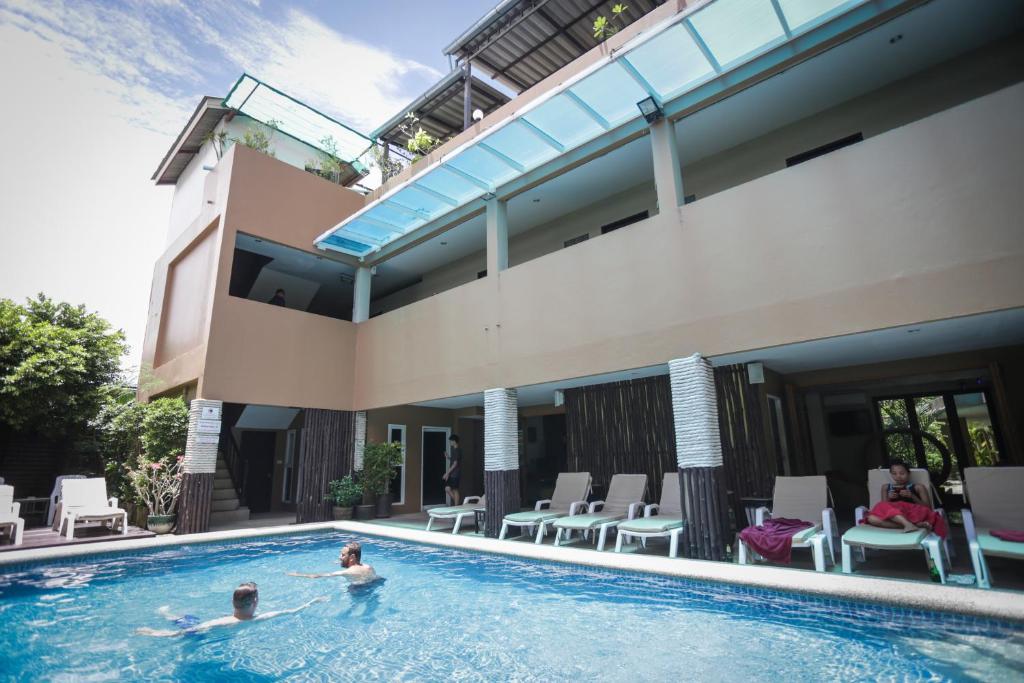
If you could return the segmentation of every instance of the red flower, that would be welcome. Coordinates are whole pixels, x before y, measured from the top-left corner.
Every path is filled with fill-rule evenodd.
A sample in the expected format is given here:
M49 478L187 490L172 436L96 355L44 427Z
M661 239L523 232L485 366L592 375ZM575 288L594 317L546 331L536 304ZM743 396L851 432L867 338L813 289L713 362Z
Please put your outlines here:
M162 465L163 464L156 462L158 463L150 463L150 468L154 470L154 471L157 470L161 469Z

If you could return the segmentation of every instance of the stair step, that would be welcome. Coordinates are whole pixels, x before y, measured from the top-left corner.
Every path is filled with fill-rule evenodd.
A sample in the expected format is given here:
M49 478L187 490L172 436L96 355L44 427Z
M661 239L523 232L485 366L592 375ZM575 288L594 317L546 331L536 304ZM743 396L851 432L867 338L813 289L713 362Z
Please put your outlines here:
M214 489L212 497L213 500L217 500L236 499L236 493L233 487L227 488Z
M231 475L229 470L225 468L218 467L215 473L215 477L230 477Z
M216 499L211 501L211 511L217 512L226 511L232 511L239 508L239 503L236 497L229 499L222 499L218 500Z
M209 522L210 526L220 526L243 521L249 521L249 509L246 507L241 507L230 511L221 511L211 512Z
M230 477L215 477L214 482L214 490L228 488L233 489L234 485Z

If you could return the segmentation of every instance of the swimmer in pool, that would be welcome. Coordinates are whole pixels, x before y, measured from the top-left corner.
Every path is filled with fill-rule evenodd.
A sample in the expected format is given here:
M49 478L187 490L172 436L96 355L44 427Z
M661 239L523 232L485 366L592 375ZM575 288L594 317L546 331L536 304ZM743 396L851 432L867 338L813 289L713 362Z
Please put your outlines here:
M233 610L232 615L201 622L198 618L192 615L177 616L171 613L168 606L162 606L158 612L179 627L175 630L160 630L144 627L137 629L136 634L158 637L169 637L204 632L216 627L233 626L245 621L260 621L286 614L292 614L300 611L315 603L325 601L328 597L318 597L296 608L263 613L257 616L256 611L259 599L257 585L252 582L246 582L237 587L232 596Z
M343 569L339 571L319 574L310 574L291 572L287 575L305 578L322 578L340 576L346 578L352 587L368 585L381 579L375 572L372 566L361 563L361 545L357 542L351 542L343 547L339 556L339 561Z

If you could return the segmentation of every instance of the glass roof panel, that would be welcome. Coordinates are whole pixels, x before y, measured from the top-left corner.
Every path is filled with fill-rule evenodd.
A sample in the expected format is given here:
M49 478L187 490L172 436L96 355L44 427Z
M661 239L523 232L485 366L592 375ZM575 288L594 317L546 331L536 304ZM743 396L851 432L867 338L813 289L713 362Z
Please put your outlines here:
M422 211L433 217L453 208L451 205L436 197L428 193L418 189L415 185L410 185L390 197L390 201L406 207L410 209Z
M626 58L633 66L658 92L662 99L669 98L675 93L693 84L713 76L715 72L687 30L681 25L677 24L628 53ZM635 101L643 99L645 95Z
M465 203L483 194L484 190L453 172L443 167L438 167L433 170L415 179L415 183L429 190L451 198L460 204Z
M342 230L325 238L322 242L344 252L359 256L369 253L373 248L372 246L363 242L344 236L344 230Z
M725 67L740 59L765 48L774 42L785 39L785 34L770 0L717 0L692 15L689 20L711 51L721 66Z
M404 233L426 221L422 218L418 217L387 204L382 203L374 206L363 215L371 219L393 225Z
M636 103L648 97L648 93L632 78L620 64L613 62L584 79L570 89L600 115L613 125L618 125L638 115Z
M519 171L493 154L476 146L472 146L464 150L453 157L444 161L446 165L474 177L487 184L494 187L518 175Z
M500 129L488 137L486 141L488 145L497 151L513 159L527 168L532 168L556 156L558 151L542 141L535 133L527 129L524 124L516 120Z
M796 33L810 28L814 25L823 21L840 10L859 4L864 0L779 0L779 4L792 32Z
M557 95L523 116L529 122L562 144L568 149L597 136L605 130L595 120L582 111L580 107L564 95Z
M358 159L371 145L369 138L299 101L247 75L243 75L223 102L224 106L235 109L241 113L268 125L272 124L281 131L313 147L326 151L332 141L340 158L349 162Z
M379 243L383 243L393 238L402 235L401 231L390 228L385 228L363 220L361 216L347 224L341 233L354 239L374 244Z

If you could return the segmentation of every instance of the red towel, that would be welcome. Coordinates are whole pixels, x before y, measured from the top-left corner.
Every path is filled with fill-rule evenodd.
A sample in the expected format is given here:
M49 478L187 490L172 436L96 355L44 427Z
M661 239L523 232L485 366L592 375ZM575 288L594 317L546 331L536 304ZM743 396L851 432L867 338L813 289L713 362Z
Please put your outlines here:
M999 529L997 530L991 530L991 535L1002 540L1013 542L1024 543L1024 531L1019 531L1004 529Z
M791 560L792 542L793 535L800 530L814 526L812 523L796 519L784 518L766 520L763 526L749 526L740 532L740 539L759 554L769 560L788 564Z
M947 537L948 531L945 518L934 510L926 506L905 501L883 501L878 503L869 511L868 515L873 515L883 520L887 520L897 515L901 515L914 524L918 524L922 522L928 522L935 533L944 539Z

